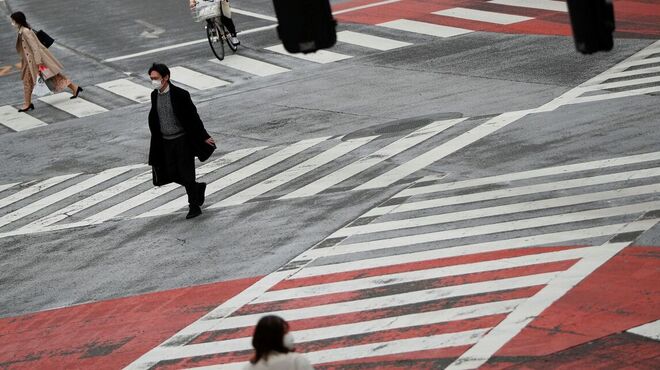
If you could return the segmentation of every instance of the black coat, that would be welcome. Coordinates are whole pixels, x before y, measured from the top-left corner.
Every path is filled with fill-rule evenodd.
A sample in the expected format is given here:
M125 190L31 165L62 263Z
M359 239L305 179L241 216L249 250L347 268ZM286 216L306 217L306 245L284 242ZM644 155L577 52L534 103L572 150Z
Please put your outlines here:
M186 90L173 85L170 83L170 95L175 116L183 127L186 133L186 137L194 155L197 156L204 151L205 142L210 136L205 129L189 94ZM151 101L152 105L148 118L151 135L151 139L148 165L157 166L163 165L163 157L162 150L163 140L160 128L160 123L157 110L157 105L158 91L154 90L151 95Z

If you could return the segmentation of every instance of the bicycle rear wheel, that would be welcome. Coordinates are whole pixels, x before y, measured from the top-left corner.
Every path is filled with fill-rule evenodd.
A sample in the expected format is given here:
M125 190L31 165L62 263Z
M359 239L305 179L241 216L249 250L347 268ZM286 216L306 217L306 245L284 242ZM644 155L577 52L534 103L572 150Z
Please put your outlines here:
M224 45L223 41L224 37L224 33L223 32L215 21L211 20L207 20L206 31L209 44L214 54L218 60L223 60L225 55Z

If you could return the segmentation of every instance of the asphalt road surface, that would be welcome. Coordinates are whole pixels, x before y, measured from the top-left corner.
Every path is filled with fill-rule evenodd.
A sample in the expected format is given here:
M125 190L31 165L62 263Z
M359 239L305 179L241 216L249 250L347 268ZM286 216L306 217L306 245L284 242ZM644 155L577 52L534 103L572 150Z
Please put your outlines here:
M660 273L660 25L660 3L639 0L615 2L617 30L614 50L587 56L575 52L564 1L444 0L332 1L340 39L334 48L306 56L282 53L271 1L232 1L241 47L221 63L212 57L202 24L193 22L186 1L0 1L1 12L24 11L34 29L44 29L57 40L50 50L64 63L66 75L86 89L74 103L66 92L34 100L36 110L18 115L23 93L13 28L4 16L0 29L0 368L240 368L249 355L251 329L260 315L275 312L291 322L300 350L320 369L452 368L560 367L657 368L660 364ZM153 187L146 159L148 149L149 67L155 60L171 66L173 82L190 91L205 126L220 146L209 162L197 163L197 175L209 184L203 216L186 221L185 191L179 186Z

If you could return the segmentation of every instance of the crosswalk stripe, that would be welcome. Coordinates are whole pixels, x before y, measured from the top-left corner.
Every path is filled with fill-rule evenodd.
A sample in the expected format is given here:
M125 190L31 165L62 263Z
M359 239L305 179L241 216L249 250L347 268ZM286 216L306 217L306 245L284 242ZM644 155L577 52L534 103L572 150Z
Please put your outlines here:
M286 55L300 59L322 64L324 64L352 58L352 56L326 50L319 50L314 53L305 54L299 53L290 53L285 49L283 45L279 44L264 49L281 54Z
M170 68L171 78L175 82L180 83L198 90L205 90L228 85L231 83L226 81L180 66Z
M657 320L652 322L627 330L627 332L642 336L658 341L660 341L660 320Z
M473 32L472 30L458 28L411 20L405 19L401 19L378 24L378 26L404 31L423 34L433 36L446 38Z
M47 207L76 194L100 184L135 168L136 166L129 166L113 168L102 172L94 176L60 191L50 195L35 202L25 206L15 211L0 217L0 227L7 225Z
M9 205L29 197L33 195L63 182L81 174L79 172L74 174L64 175L51 178L39 182L8 196L4 198L0 199L0 208L3 208Z
M388 249L417 244L450 240L454 239L508 232L534 228L559 225L610 217L637 214L660 208L660 201L655 201L608 208L596 209L556 215L538 217L463 228L391 238L346 244L325 248L315 249L305 254L309 257L315 254L322 256L330 256Z
M236 54L232 55L227 55L222 61L215 59L210 60L211 62L235 69L254 75L261 76L269 76L290 71L289 69L261 61Z
M82 98L70 99L72 95L69 93L59 93L39 98L39 100L67 113L79 118L95 115L100 113L107 112L108 110L94 103L87 101Z
M310 298L315 296L378 288L407 283L417 282L430 279L437 279L460 275L474 274L486 272L533 265L578 259L585 255L590 248L579 248L517 257L503 258L497 260L485 261L397 273L327 283L279 290L269 291L257 298L253 303L263 303L294 299Z
M98 84L96 86L133 101L140 103L146 103L150 101L150 96L153 90L149 88L133 82L127 79L119 79Z
M342 142L335 146L300 164L276 175L213 205L209 208L216 208L242 204L284 184L289 182L346 154L374 140L377 136L371 136L362 138L349 140Z
M655 64L660 63L660 57L653 57L655 58L638 59L628 60L623 62L616 65L616 67L621 68L629 68L635 66L645 65L650 64Z
M152 175L151 171L147 171L111 187L54 212L51 214L22 227L14 232L26 234L39 231L50 225L61 221L73 215L111 198L128 190L140 185L148 182L152 179Z
M549 245L585 239L604 237L626 232L635 232L647 230L655 224L658 220L647 220L630 223L615 224L551 233L547 233L516 238L475 244L460 245L446 248L382 257L361 259L353 261L321 265L306 266L296 273L295 278L304 278L364 269L376 268L395 265L444 258L448 258L493 252L531 247L541 245ZM317 251L313 254L303 254L296 260L306 260L315 256L321 256L321 250L312 249L311 251Z
M634 96L643 95L660 92L660 86L655 86L653 87L643 88L611 93L607 93L589 96L585 96L577 97L565 103L567 104L577 104L607 100L611 99L615 99Z
M597 202L660 192L660 184L648 185L580 195L545 199L534 201L482 208L465 211L446 213L440 215L426 216L393 221L389 221L343 228L334 233L329 237L341 237L396 230L455 222L481 218L499 216L532 211Z
M567 165L548 167L538 169L472 179L436 184L405 189L395 195L395 197L404 197L439 192L463 189L502 182L507 182L537 178L547 176L602 169L613 167L656 161L660 160L660 152L649 152L635 155L598 160Z
M641 78L629 80L598 84L596 85L592 85L584 87L584 91L589 91L609 89L619 88L638 85L651 83L660 82L660 77L648 77L646 78Z
M504 25L512 24L534 19L535 18L516 15L487 11L459 7L433 12L432 14L456 18L464 19L497 24Z
M517 7L530 8L537 9L555 11L564 12L568 12L567 3L563 1L547 0L490 0L487 2L495 4Z
M419 144L467 119L468 118L461 118L452 120L438 121L434 122L415 131L379 150L328 175L282 197L279 199L289 199L314 195L358 174L377 164L382 162Z
M660 67L650 67L648 68L636 69L634 70L609 73L605 73L598 76L588 81L581 86L587 87L592 85L599 84L603 81L606 81L611 79L628 77L640 75L649 74L660 73Z
M269 156L242 168L219 179L208 184L206 188L206 196L211 195L227 187L278 164L293 156L322 142L330 138L330 137L317 138L299 141ZM175 212L184 207L188 204L187 196L182 196L155 209L137 216L136 218L152 217L171 213Z
M45 126L48 125L44 122L25 113L20 112L15 108L11 106L2 106L0 109L0 124L1 124L15 131L22 131L37 127Z
M0 185L0 193L5 190L9 189L19 184L20 183L8 183L10 184L6 184Z
M383 188L391 185L422 169L471 144L514 122L527 115L527 112L517 111L519 112L510 112L499 115L460 135L455 137L415 158L398 166L387 172L355 188L355 191Z
M653 177L660 176L660 167L647 169L622 172L603 175L552 182L473 193L463 195L453 196L410 202L401 205L377 207L363 216L368 217L390 213L397 213L427 209L489 200L493 200L560 190L572 189L618 182L642 179Z
M350 31L342 31L337 33L337 37L338 41L351 44L383 51L390 50L407 46L412 45L411 43L399 41L381 37Z

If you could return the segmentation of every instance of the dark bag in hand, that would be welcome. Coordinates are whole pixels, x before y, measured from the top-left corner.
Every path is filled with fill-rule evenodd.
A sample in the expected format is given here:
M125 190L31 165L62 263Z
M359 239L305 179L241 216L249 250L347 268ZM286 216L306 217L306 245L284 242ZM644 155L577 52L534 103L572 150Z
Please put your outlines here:
M291 53L310 53L322 49L330 48L335 45L337 39L336 32L336 27L337 23L333 17L329 0L273 0L274 6L278 21L277 31L279 37L287 51Z
M154 186L161 186L166 185L173 182L168 177L166 174L165 168L161 166L152 166L152 172L153 182Z
M51 37L44 31L40 30L36 32L36 35L39 41L47 48L48 48L53 44L55 40Z
M198 149L197 158L202 162L206 161L212 154L215 150L216 149L216 145L212 145L205 142L203 142Z

